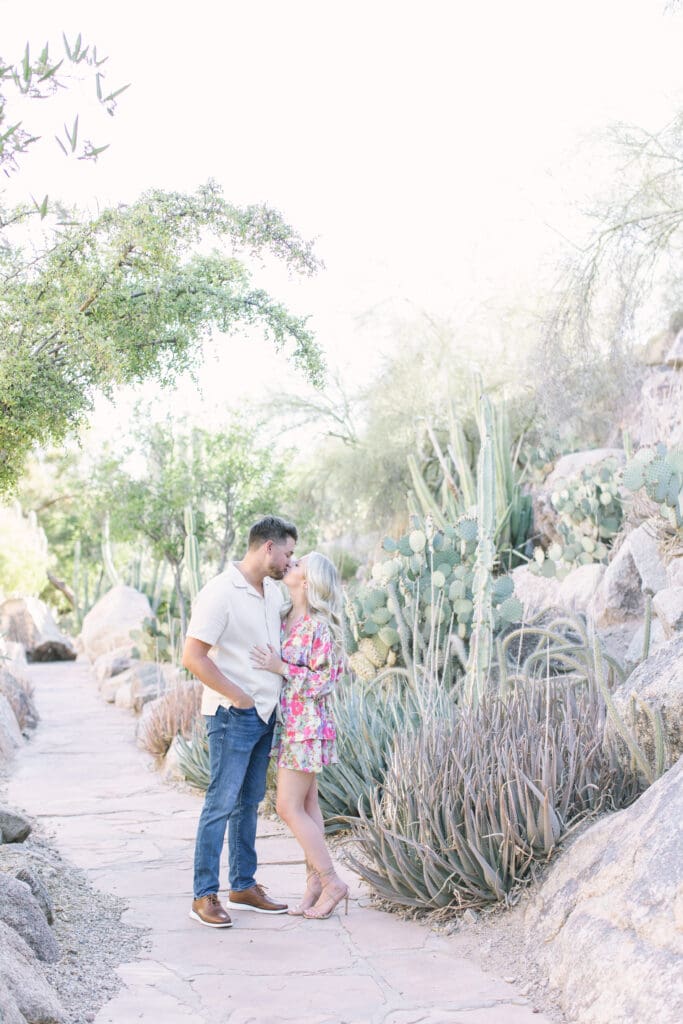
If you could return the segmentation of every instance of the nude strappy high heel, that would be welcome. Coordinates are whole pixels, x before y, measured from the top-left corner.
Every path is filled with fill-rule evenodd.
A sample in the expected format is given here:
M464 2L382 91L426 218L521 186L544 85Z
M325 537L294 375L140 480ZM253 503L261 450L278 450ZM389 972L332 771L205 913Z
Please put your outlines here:
M341 882L342 889L337 897L330 897L319 902L313 907L303 911L303 915L306 919L313 920L328 919L341 901L345 900L345 914L348 914L349 887ZM319 876L323 883L323 894L327 885L323 879L337 877L334 868L324 872L319 872Z
M287 912L291 916L304 916L305 911L313 907L322 894L322 886L319 873L310 863L306 862L306 890L299 905ZM312 887L313 891L311 902L307 902L308 892ZM310 885L317 880L319 884L319 888L314 884Z

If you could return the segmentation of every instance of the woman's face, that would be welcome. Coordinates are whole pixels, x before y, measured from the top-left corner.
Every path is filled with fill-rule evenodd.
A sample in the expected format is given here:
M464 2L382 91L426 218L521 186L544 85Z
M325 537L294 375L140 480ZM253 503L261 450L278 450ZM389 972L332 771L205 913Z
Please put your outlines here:
M304 586L306 581L306 556L299 559L292 559L290 566L285 575L283 580L290 590L296 590Z

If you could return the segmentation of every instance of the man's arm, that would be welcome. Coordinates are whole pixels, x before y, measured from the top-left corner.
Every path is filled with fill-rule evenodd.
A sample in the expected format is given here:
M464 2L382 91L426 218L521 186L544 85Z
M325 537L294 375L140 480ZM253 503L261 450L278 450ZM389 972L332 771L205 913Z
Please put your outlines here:
M184 646L182 660L182 665L205 685L228 699L236 708L245 709L254 707L254 701L237 685L231 682L219 669L215 663L208 655L211 645L192 637L187 637Z

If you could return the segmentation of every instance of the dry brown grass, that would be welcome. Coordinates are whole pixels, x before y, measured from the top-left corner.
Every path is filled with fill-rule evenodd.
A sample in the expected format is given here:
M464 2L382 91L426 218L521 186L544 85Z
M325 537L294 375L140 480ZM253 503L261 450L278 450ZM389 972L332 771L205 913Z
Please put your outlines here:
M193 680L179 682L160 697L146 706L138 733L138 744L154 756L159 757L165 756L175 736L180 734L186 738L191 737L193 724L200 713L202 687L200 683Z

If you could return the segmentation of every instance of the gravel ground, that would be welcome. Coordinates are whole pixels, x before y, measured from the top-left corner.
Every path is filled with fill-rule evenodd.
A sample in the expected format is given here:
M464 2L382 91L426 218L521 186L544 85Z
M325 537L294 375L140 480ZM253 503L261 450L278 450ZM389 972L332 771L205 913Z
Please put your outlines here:
M126 907L122 900L94 889L88 882L83 872L61 858L54 848L53 839L34 821L34 830L24 843L0 844L0 870L14 874L22 867L28 867L43 881L54 906L55 921L53 927L62 954L58 963L41 965L47 979L56 992L65 1010L64 1024L85 1024L93 1021L100 1007L114 996L122 985L115 968L120 964L134 959L146 945L146 931L122 923L121 916ZM4 801L0 779L0 802Z

